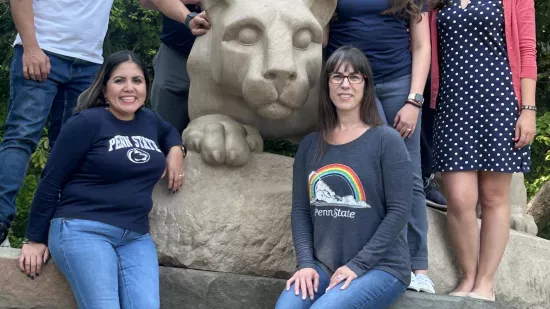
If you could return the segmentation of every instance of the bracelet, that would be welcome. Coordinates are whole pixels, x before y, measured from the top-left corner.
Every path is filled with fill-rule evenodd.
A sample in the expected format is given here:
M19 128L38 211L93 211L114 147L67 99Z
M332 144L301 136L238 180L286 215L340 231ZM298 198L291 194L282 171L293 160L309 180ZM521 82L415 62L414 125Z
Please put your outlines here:
M537 110L536 106L532 105L522 105L521 108L521 110L528 110L537 111Z
M415 100L411 99L407 99L405 102L405 104L410 104L418 108L422 108L422 104L419 102Z
M23 240L23 244L31 244L36 242L30 240L26 238Z

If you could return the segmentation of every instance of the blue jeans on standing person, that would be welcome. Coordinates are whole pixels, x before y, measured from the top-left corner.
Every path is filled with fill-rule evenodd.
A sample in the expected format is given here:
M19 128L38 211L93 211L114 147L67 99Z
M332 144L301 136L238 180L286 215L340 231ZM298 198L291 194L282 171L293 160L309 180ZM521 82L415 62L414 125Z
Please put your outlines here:
M411 256L411 266L412 270L428 270L428 262L427 235L428 230L427 209L422 176L420 147L421 123L422 110L420 110L416 127L411 137L404 140L412 162L414 179L413 188L412 213L408 225L407 234L410 254ZM384 82L375 84L376 97L380 100L388 125L393 126L394 120L397 114L404 105L409 94L411 82L411 75L407 75Z
M294 284L292 284L290 290L284 290L280 296L276 305L275 309L332 309L336 308L341 309L353 308L370 309L382 309L387 308L401 296L405 291L408 286L394 276L386 272L379 270L371 270L362 276L353 280L349 286L344 290L340 289L346 281L344 281L325 293L325 291L329 284L330 278L321 267L317 266L315 268L319 275L319 281L318 292L314 294L314 299L310 300L309 295L303 301L301 290L298 296L294 291Z
M52 222L49 234L49 249L56 264L61 270L67 279L80 309L160 309L159 282L159 269L155 245L150 235L138 233L95 221L77 219L55 218Z
M9 227L15 213L15 198L22 184L27 171L31 155L36 148L41 136L53 103L62 104L62 108L57 108L58 113L63 113L63 115L54 115L51 117L64 121L70 117L80 94L90 87L101 65L56 55L46 52L50 60L51 69L46 81L39 82L24 78L23 73L22 61L23 47L16 44L10 70L10 94L4 130L3 140L0 144L0 222L4 223ZM61 92L65 94L61 97Z

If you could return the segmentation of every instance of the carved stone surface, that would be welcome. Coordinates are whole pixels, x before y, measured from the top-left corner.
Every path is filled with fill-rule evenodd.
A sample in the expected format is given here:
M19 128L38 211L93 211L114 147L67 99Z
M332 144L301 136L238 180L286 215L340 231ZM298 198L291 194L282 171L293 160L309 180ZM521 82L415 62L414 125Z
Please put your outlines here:
M322 50L323 28L330 21L338 0L202 0L212 26L207 34L197 39L188 60L188 68L191 84L189 95L189 114L192 121L183 134L186 144L190 149L201 153L204 160L209 164L244 165L248 160L250 152L262 152L262 138L300 138L314 129L317 117L318 81L322 66Z
M219 308L228 309L272 309L285 285L285 280L252 276L166 267L160 267L160 293L162 309L178 309L182 308L203 309ZM48 271L39 279L32 281L20 275L12 276L9 281L0 281L3 285L0 291L0 309L77 309L76 305L63 277L56 277L57 271L53 263L48 266ZM417 309L421 308L454 309L507 309L520 308L539 309L542 307L517 307L500 300L495 303L446 296L412 292L407 292L389 309ZM0 248L0 261L6 264L0 264L1 270L11 271L11 267L16 263L21 250L15 249ZM13 287L18 287L17 300L13 300ZM45 290L48 294L45 298L44 294ZM53 274L54 278L48 279ZM8 276L0 278L4 280ZM8 255L12 258L6 259Z
M538 231L537 225L532 215L527 213L527 194L524 182L524 175L521 173L513 173L510 192L511 211L510 226L514 230L531 234L536 235Z
M21 251L19 249L7 248L0 248L0 308L31 309L76 309L77 306L69 286L63 275L57 268L51 258L47 264L43 266L40 276L32 280L19 270L18 263Z
M215 167L205 164L195 152L189 152L185 166L185 186L175 194L170 193L163 182L157 185L153 193L154 206L151 216L151 233L156 242L161 265L184 266L188 268L284 278L288 278L295 268L294 255L290 227L292 158L266 153L254 155L246 166L240 168L226 167Z
M528 214L532 215L537 225L542 229L550 220L550 181L545 183L529 204L528 207Z

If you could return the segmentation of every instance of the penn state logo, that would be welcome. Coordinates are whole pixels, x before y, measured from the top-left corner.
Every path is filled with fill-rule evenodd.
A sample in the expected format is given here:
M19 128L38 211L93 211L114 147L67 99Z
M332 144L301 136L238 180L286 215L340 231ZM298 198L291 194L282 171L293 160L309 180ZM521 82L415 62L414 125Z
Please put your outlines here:
M136 148L135 148L128 150L127 155L127 156L131 162L139 164L148 162L150 158L150 154L143 150Z

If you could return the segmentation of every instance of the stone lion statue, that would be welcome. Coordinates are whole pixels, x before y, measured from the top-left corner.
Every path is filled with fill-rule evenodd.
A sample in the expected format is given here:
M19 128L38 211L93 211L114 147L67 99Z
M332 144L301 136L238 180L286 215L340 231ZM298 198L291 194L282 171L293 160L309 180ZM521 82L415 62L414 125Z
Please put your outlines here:
M203 0L201 4L206 11L212 27L207 34L197 39L188 60L188 69L191 81L189 96L189 114L192 121L184 132L183 137L189 149L201 153L203 160L212 165L242 166L247 163L251 152L263 152L263 139L287 139L300 138L315 129L317 114L317 86L322 67L322 51L323 29L328 23L336 8L337 0Z

